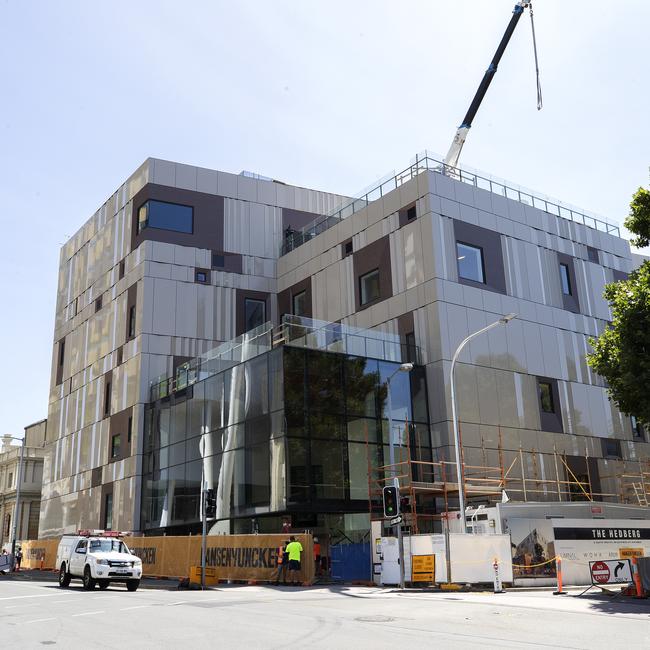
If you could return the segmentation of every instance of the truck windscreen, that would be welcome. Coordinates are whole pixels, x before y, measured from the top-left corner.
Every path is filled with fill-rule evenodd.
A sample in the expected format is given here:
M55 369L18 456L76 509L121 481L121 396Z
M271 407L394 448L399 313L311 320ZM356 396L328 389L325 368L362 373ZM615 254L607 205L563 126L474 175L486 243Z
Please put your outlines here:
M103 539L99 540L90 540L90 552L109 552L113 551L121 553L127 553L129 552L126 546L122 541L111 539Z

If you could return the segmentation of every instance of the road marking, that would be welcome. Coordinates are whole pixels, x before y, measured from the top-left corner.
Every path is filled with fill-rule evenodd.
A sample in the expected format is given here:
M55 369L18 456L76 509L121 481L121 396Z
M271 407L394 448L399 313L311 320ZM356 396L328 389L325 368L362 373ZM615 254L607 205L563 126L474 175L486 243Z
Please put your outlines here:
M168 606L174 606L182 604L184 604L188 601L177 601L179 602L169 603Z
M134 606L120 609L120 611L127 611L136 609L145 608L150 606L152 605L141 605L139 606Z
M30 604L20 604L22 605L17 605L5 606L6 609L9 609L21 607L25 607L34 606Z
M0 598L0 601L13 600L19 599L36 598L55 596L57 594L39 594L37 595L26 595L16 596L4 597Z
M77 617L89 615L101 614L106 613L102 610L100 611L95 611L82 613L74 614L73 613L72 617Z
M37 619L29 621L26 621L25 624L37 623L42 622L56 620L55 618L43 618L41 619Z

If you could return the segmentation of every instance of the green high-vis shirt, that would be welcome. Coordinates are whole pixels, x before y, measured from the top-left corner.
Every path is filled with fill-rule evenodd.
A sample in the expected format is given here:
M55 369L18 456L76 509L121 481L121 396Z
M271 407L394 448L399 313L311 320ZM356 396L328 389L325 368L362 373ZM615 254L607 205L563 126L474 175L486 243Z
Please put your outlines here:
M299 541L294 541L287 544L286 551L289 555L289 561L293 560L300 561L301 555L303 548Z

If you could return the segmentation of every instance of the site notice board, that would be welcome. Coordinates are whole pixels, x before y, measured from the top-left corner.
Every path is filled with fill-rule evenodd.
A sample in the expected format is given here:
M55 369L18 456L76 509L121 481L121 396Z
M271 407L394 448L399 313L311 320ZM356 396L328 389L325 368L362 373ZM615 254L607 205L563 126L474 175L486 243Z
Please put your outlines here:
M435 582L435 555L431 554L432 555L415 555L411 556L411 582L424 582L431 583Z

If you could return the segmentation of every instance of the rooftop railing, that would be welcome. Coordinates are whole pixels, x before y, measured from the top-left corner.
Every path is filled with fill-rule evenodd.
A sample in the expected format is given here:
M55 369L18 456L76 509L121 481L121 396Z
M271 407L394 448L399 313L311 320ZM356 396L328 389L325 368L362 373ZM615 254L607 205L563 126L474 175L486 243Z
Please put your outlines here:
M393 172L360 193L359 197L345 202L334 211L317 219L300 229L287 229L282 247L281 256L298 247L392 191L426 171L430 171L448 176L456 180L539 209L560 218L566 219L609 234L620 236L620 228L603 218L560 201L522 187L464 167L451 167L426 152L415 157L415 161L400 173Z

